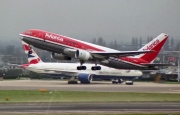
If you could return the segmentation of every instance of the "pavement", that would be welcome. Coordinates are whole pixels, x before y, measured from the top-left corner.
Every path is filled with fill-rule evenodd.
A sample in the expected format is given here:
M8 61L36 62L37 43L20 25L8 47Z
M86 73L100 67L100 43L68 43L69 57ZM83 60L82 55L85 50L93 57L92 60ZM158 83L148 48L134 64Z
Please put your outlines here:
M180 93L180 84L164 84L149 82L134 82L134 85L119 84L113 84L109 81L94 81L90 84L67 84L67 81L55 80L3 80L5 81L0 81L0 90L38 90L42 88L44 88L48 90L52 90L71 91L84 91L103 92L138 92L157 93Z
M12 114L19 113L43 113L50 114L59 113L63 114L67 113L71 114L74 113L78 114L97 113L105 114L109 113L113 114L118 113L152 113L150 114L157 113L180 113L180 103L172 102L124 102L114 103L110 103L104 102L106 103L30 103L6 104L0 104L0 113L7 114L14 113Z
M77 103L53 103L49 102L51 103L12 103L0 104L0 114L7 115L16 114L20 115L23 114L29 114L33 115L40 114L38 115L45 114L81 114L117 114L121 113L125 114L134 113L138 114L139 113L149 113L147 114L156 113L165 113L167 114L176 113L180 114L180 102L116 102L108 103L110 102ZM104 92L130 92L163 93L180 93L180 84L164 84L149 82L134 82L134 85L118 84L113 84L112 85L110 81L94 81L90 84L67 84L67 81L55 80L31 80L27 79L29 80L6 80L0 81L0 90L37 90L41 89L65 91L81 91Z

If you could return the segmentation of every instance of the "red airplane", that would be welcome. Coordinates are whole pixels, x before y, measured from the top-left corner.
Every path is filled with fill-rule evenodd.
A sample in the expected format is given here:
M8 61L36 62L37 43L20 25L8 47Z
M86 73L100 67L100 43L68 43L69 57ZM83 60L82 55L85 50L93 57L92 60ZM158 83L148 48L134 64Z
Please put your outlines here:
M80 60L80 66L77 66L77 70L86 70L86 66L82 66L84 65L82 64L88 61L95 63L95 66L92 66L91 70L100 70L101 68L102 67L96 65L99 63L106 66L108 66L113 68L122 69L131 69L146 70L150 70L148 69L154 70L158 69L158 66L168 66L172 64L170 64L152 63L158 54L165 42L168 38L168 35L163 33L158 36L151 41L147 44L137 51L120 51L109 48L94 44L86 42L72 38L61 35L60 35L45 31L36 29L30 29L20 34L22 40L27 43L35 47L52 52L52 57L57 59L64 60L71 60L71 58L76 58ZM31 51L28 52L31 53Z

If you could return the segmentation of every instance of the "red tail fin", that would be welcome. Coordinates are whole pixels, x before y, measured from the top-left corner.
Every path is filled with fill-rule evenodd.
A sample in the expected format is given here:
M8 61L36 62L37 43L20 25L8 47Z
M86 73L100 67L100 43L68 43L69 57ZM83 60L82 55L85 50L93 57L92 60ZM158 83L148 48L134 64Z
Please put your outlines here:
M154 61L154 60L157 56L164 44L168 38L168 35L163 33L161 34L147 44L140 49L139 51L148 50L154 50L155 52L143 54L139 55L138 57L143 59L149 62L149 63L153 61Z

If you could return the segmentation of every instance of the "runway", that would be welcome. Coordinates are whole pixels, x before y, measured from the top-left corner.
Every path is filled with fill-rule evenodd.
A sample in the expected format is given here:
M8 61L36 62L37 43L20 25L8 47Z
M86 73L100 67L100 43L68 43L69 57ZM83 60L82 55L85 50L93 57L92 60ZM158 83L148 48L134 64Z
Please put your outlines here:
M66 114L75 114L73 113L80 114L78 113L85 114L96 114L100 113L101 114L108 113L112 114L121 113L180 113L180 102L115 102L111 103L107 102L95 102L91 103L87 102L89 103L18 103L14 104L12 103L0 104L0 113L8 114L15 114L13 113L22 114L27 114L31 113L32 114L36 113L45 114L53 114L57 113ZM150 82L134 82L134 85L117 84L113 84L112 85L110 81L93 81L92 84L67 84L67 81L55 80L3 80L5 81L0 81L0 90L38 90L42 88L45 89L49 90L64 91L81 91L104 92L134 92L165 93L180 93L180 84L162 84Z
M0 81L0 90L38 90L42 88L44 88L48 90L71 91L84 91L103 92L140 92L159 93L180 93L180 84L164 84L149 82L134 82L134 85L125 85L124 83L122 84L111 84L111 82L109 81L103 82L105 81L93 81L92 84L67 84L67 81L55 80L3 80L5 81Z
M146 112L155 113L159 113L157 112L166 113L178 113L180 110L180 103L172 102L167 103L167 102L124 102L121 102L117 103L33 103L9 104L0 104L0 112L3 113L7 113L11 112L16 113L20 112L23 113L31 113L33 112L48 113L90 113L96 112L97 113L121 113L127 112L127 113L131 111L131 112L135 112L144 113L142 112L148 113Z

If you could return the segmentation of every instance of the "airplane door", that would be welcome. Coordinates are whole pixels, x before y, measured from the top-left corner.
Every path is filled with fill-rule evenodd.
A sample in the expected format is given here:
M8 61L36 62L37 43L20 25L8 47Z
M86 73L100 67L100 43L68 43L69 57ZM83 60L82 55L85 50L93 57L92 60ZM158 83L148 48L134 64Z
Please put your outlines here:
M45 42L45 38L42 33L39 33L39 37L44 39Z

